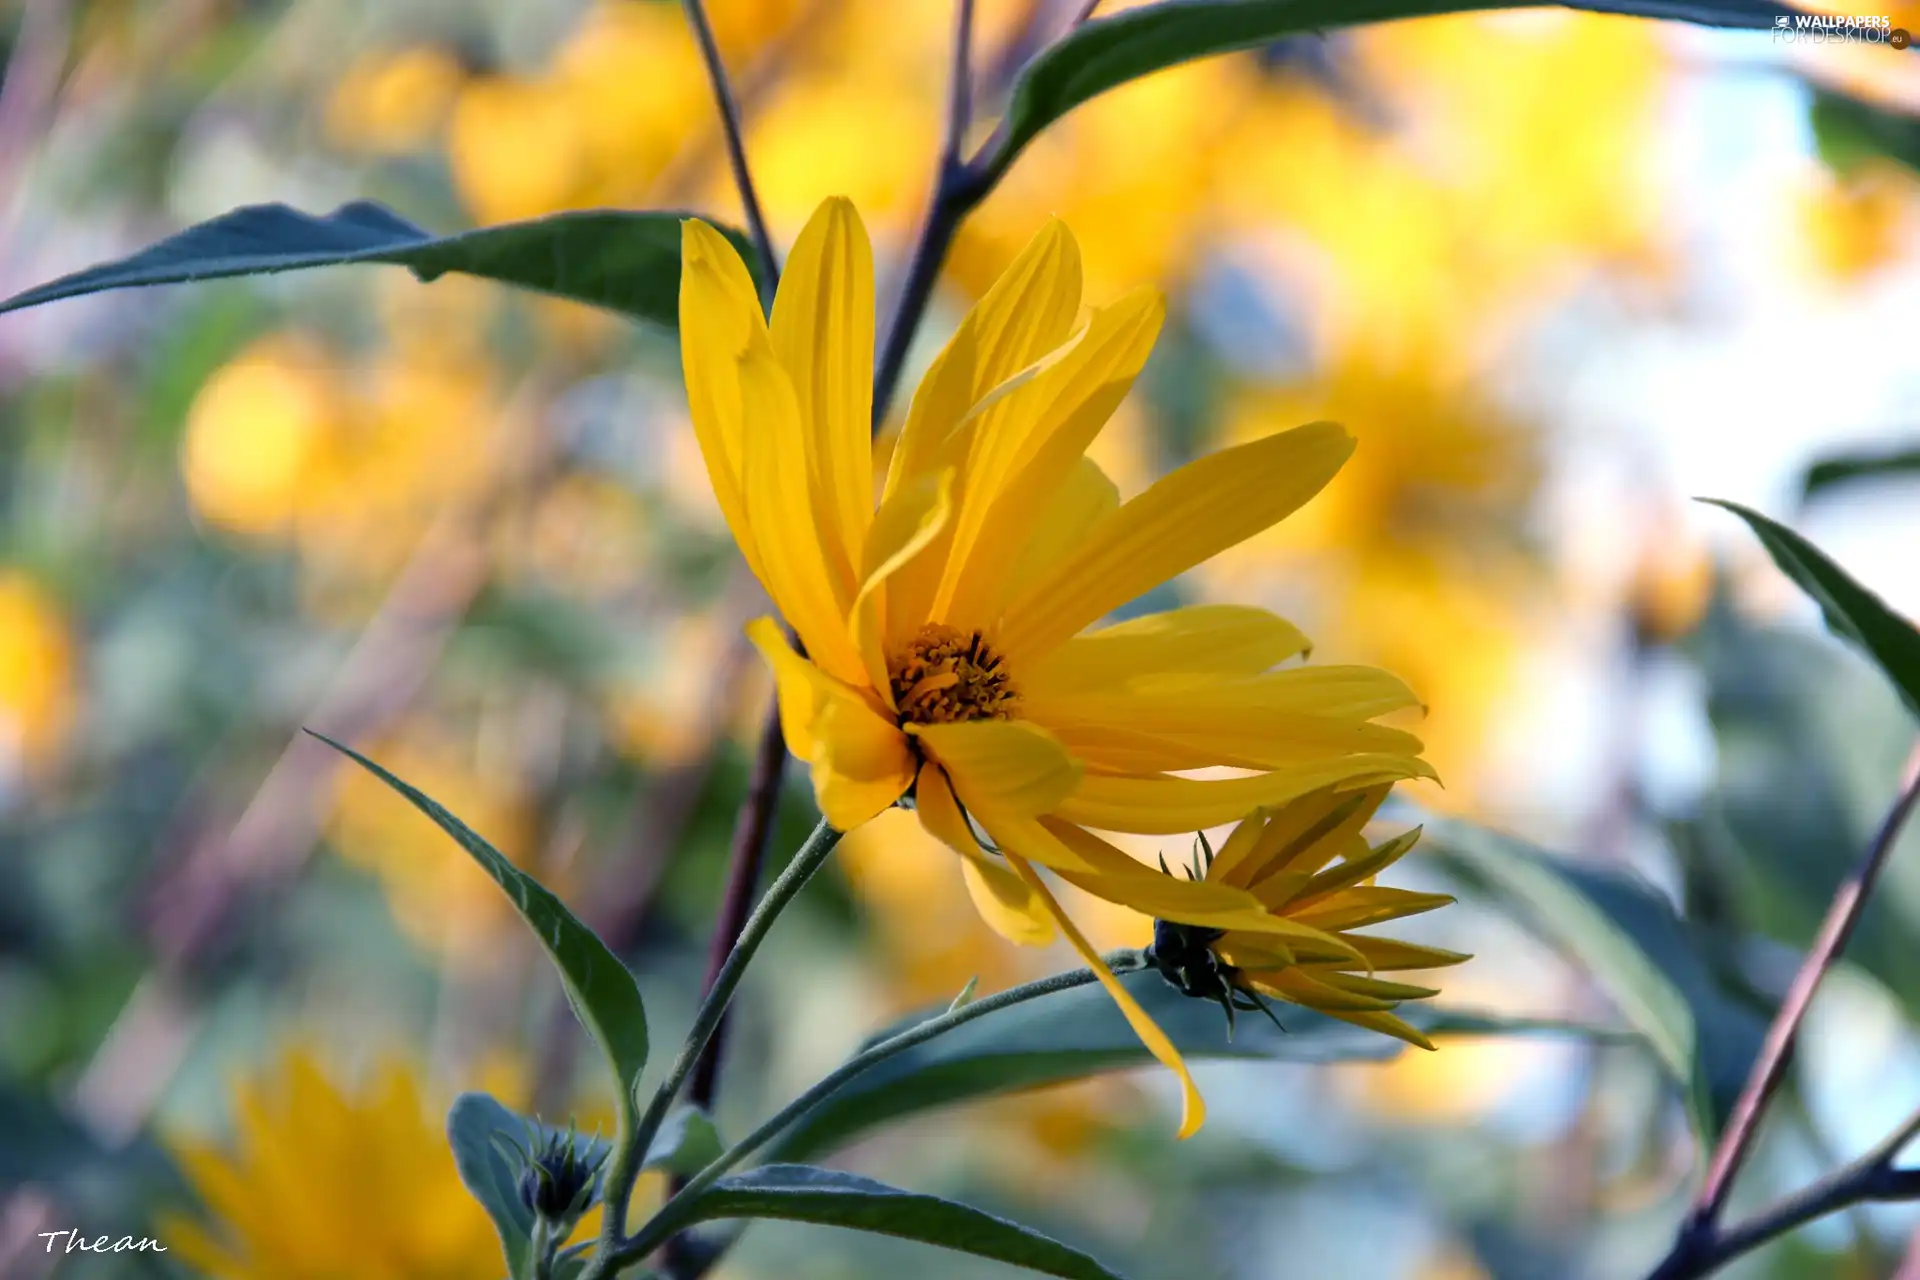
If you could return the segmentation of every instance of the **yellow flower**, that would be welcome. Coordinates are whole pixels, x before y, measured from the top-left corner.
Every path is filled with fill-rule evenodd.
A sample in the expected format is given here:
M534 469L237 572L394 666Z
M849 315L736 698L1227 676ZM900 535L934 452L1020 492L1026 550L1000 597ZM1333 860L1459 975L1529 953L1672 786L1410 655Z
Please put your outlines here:
M237 1131L234 1151L203 1141L172 1139L174 1156L216 1225L183 1219L162 1223L162 1237L179 1258L216 1280L465 1280L503 1270L498 1239L485 1213L459 1181L440 1119L426 1110L414 1070L401 1061L388 1062L370 1083L352 1094L337 1087L310 1056L292 1052L272 1080L242 1084L236 1089Z
M1416 844L1418 827L1374 846L1360 834L1391 788L1383 785L1356 791L1328 787L1275 810L1257 810L1236 826L1220 848L1196 862L1196 881L1239 887L1253 894L1276 922L1265 930L1201 930L1166 922L1157 923L1154 950L1157 967L1188 994L1219 1000L1228 1011L1260 1006L1256 996L1271 996L1432 1050L1427 1038L1392 1012L1403 1002L1437 995L1436 989L1381 979L1378 972L1438 968L1466 961L1463 954L1352 931L1430 911L1454 901L1450 896L1376 885L1375 878Z
M1057 221L1040 233L962 323L915 393L875 509L870 435L874 292L870 244L851 203L824 203L797 239L768 325L746 268L726 239L697 220L685 223L680 321L690 412L720 507L746 559L805 647L801 656L766 617L748 630L774 671L787 746L809 764L826 820L847 831L908 796L927 830L962 856L967 884L983 916L1014 941L1044 943L1057 926L1097 970L1146 1044L1186 1081L1188 1133L1204 1111L1174 1047L1101 964L1029 863L1039 863L1094 895L1188 923L1259 930L1275 919L1244 888L1168 880L1081 828L1159 834L1196 830L1325 787L1429 775L1416 737L1369 721L1417 702L1397 677L1364 667L1273 668L1309 647L1296 627L1263 609L1222 605L1175 609L1079 635L1109 613L1290 514L1325 486L1353 449L1343 429L1321 422L1225 449L1181 468L1127 503L1085 453L1144 365L1163 317L1162 299L1146 289L1089 312L1081 323L1079 249ZM1243 771L1233 778L1183 776L1220 766Z

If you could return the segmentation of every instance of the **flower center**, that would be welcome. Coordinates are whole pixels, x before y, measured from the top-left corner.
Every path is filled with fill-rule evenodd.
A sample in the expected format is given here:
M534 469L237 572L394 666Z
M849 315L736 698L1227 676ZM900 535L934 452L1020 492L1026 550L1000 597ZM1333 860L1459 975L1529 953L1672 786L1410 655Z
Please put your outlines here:
M927 624L889 664L891 689L903 723L937 723L1010 718L1017 695L1010 684L1001 659L977 632L965 632L940 624Z

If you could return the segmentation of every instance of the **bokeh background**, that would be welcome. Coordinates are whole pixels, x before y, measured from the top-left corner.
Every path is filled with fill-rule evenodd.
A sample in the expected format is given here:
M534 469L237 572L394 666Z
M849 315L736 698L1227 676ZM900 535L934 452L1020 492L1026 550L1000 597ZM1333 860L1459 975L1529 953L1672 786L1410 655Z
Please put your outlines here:
M0 319L0 1274L176 1275L208 1210L266 1258L244 1280L435 1280L492 1275L496 1245L439 1147L441 1109L463 1087L590 1120L606 1105L553 980L492 887L421 817L296 734L308 724L357 741L548 881L633 960L664 1044L690 1016L766 681L738 634L757 602L713 504L687 420L672 335L471 280L360 268L79 300ZM1920 608L1915 488L1895 477L1805 489L1807 467L1836 452L1912 449L1920 428L1920 177L1896 157L1920 89L1912 57L1545 10L1343 31L1156 75L1071 114L1026 154L960 235L913 366L1049 213L1081 238L1094 299L1149 281L1170 296L1166 335L1096 453L1127 494L1204 449L1320 416L1345 422L1361 441L1349 470L1294 521L1177 584L1179 596L1269 602L1304 624L1321 659L1385 664L1423 693L1438 787L1414 798L1645 877L1684 908L1730 1002L1764 1011L1891 790L1913 728L1877 676L1831 642L1734 521L1688 495L1734 497L1797 524L1900 608ZM118 254L237 204L281 200L317 213L368 196L439 232L590 206L686 208L738 220L708 89L678 5L648 0L19 0L0 8L0 293ZM1689 1183L1691 1141L1644 1051L1549 1038L1458 1041L1382 1065L1203 1067L1213 1121L1176 1149L1165 1079L1121 1076L928 1118L847 1152L848 1166L1004 1209L1152 1275L1487 1280L1634 1275L1662 1251ZM784 244L823 196L850 194L874 235L885 299L925 204L939 129L951 15L931 0L711 0L771 223ZM765 1113L896 1013L1071 964L1004 946L975 919L951 862L893 814L862 830L782 925L745 991L723 1084L722 1125ZM1920 846L1899 857L1848 963L1832 976L1740 1202L1771 1196L1873 1143L1920 1099ZM1583 975L1469 893L1433 936L1480 957L1445 980L1453 1006L1610 1020ZM760 1226L718 1274L752 1277L999 1277L995 1265L822 1230ZM1887 1276L1920 1216L1892 1206L1823 1222L1733 1275ZM1016 68L1078 7L1058 0L982 0L978 68L985 130ZM45 1258L33 1233L75 1226L179 1241L166 1259ZM1104 945L1142 942L1145 921L1080 900ZM777 857L812 819L805 785L789 788Z

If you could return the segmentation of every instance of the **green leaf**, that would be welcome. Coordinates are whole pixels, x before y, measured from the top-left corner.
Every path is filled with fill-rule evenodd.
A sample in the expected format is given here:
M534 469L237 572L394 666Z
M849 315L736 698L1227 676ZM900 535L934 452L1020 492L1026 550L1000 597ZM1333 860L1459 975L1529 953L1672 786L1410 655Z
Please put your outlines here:
M732 1218L767 1218L839 1226L927 1243L1072 1280L1121 1280L1120 1276L1086 1254L1032 1230L971 1207L931 1195L909 1192L854 1174L797 1164L773 1164L718 1181L690 1207L690 1222Z
M311 730L307 732L352 759L402 795L443 830L453 837L506 893L552 959L573 1010L601 1048L618 1082L623 1109L631 1104L648 1056L648 1032L643 1001L633 975L593 932L578 920L555 895L516 867L476 833L426 795L352 749Z
M455 271L588 303L672 328L676 325L682 212L583 211L567 213L437 237L379 205L360 200L319 218L278 203L243 207L196 225L124 258L74 273L0 301L0 313L107 290L358 263L405 265L424 282ZM722 227L750 264L754 259L740 233Z
M996 1011L875 1064L813 1107L770 1145L770 1159L799 1159L838 1147L861 1133L900 1118L953 1103L1055 1084L1115 1070L1151 1066L1155 1063L1109 997L1098 986L1090 985L1050 994ZM1231 1041L1219 1006L1185 996L1151 970L1120 974L1120 980L1188 1059L1254 1059L1312 1063L1393 1058L1405 1047L1398 1041L1298 1007L1275 1004L1285 1032L1260 1018L1241 1018ZM1524 1024L1419 1005L1402 1005L1398 1015L1430 1035L1499 1033L1516 1030L1591 1031L1564 1025ZM872 1045L945 1011L938 1007L910 1017L868 1039Z
M1830 168L1844 175L1878 159L1890 159L1920 174L1920 116L1872 104L1844 93L1816 85L1812 87L1810 119L1818 152Z
M1267 45L1283 38L1340 27L1446 13L1530 7L1535 0L1189 0L1165 0L1086 23L1030 61L1017 80L1004 124L1005 140L993 155L991 176L996 178L1042 130L1077 106L1106 91L1159 70L1199 58ZM1773 0L1595 0L1566 7L1683 21L1702 25L1759 29L1772 27L1777 16L1795 10Z
M510 1148L525 1148L560 1135L558 1130L512 1112L488 1094L471 1092L459 1095L448 1113L447 1130L456 1168L463 1184L488 1213L499 1234L512 1280L526 1280L532 1274L531 1241L535 1216L518 1195L519 1168L505 1152ZM582 1155L591 1158L606 1149L606 1143L594 1141L581 1146Z
M1849 575L1811 543L1797 533L1748 508L1722 499L1701 499L1739 515L1752 528L1778 567L1821 607L1828 630L1857 646L1881 668L1911 710L1920 716L1920 631Z
M650 1145L642 1164L643 1170L662 1169L681 1176L691 1176L720 1156L724 1148L714 1122L706 1112L691 1105L681 1105L670 1112Z
M1587 970L1681 1089L1691 1122L1704 1143L1710 1142L1745 1077L1765 1028L1760 1016L1722 989L1699 945L1676 912L1656 889L1625 872L1571 863L1512 838L1467 823L1423 814L1422 852L1520 920Z
M1888 449L1841 452L1822 458L1807 470L1802 482L1801 498L1804 503L1824 494L1827 490L1857 481L1920 475L1920 447L1909 446Z

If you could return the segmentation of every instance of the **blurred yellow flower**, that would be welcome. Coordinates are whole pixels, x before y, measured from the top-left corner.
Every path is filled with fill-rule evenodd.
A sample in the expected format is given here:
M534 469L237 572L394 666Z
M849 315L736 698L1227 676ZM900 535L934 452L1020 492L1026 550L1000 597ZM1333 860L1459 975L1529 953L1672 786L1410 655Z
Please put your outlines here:
M488 1217L459 1181L439 1114L428 1111L415 1069L405 1061L389 1060L371 1080L352 1092L336 1086L310 1055L294 1051L268 1077L239 1084L234 1091L236 1135L232 1146L176 1137L167 1143L212 1221L179 1217L162 1223L162 1237L180 1259L216 1280L464 1280L498 1274L503 1268L500 1245Z
M1862 164L1844 175L1822 172L1802 190L1798 207L1800 238L1812 266L1821 275L1840 284L1853 284L1894 260L1911 237L1907 230L1915 217L1917 184L1910 173L1890 163Z
M64 611L40 584L19 570L0 567L0 796L60 747L73 717L76 698L73 645Z
M1145 617L1076 639L1077 633L1156 586L1279 521L1319 492L1352 451L1348 435L1323 422L1224 450L1184 467L1127 503L1084 453L1142 368L1163 316L1159 295L1141 290L1075 324L1080 305L1079 248L1059 222L1042 231L961 325L914 396L876 512L869 436L874 303L870 244L851 203L828 200L797 240L767 326L747 270L726 238L696 220L685 223L681 305L682 352L692 416L720 506L745 558L804 644L803 658L767 618L748 629L774 671L788 748L812 766L816 796L829 823L850 830L909 794L925 827L955 850L982 915L1015 941L1044 942L1057 926L1096 970L1150 1048L1186 1080L1188 1133L1204 1113L1176 1051L1108 971L1029 864L1031 858L1098 896L1192 923L1260 929L1274 920L1244 889L1169 881L1079 827L1162 834L1222 823L1254 804L1283 802L1317 787L1429 775L1413 735L1368 721L1416 702L1400 680L1372 668L1271 669L1307 647L1291 623L1257 608L1201 607ZM1195 779L1180 774L1220 766L1249 771L1242 777Z
M189 411L182 447L181 465L188 494L198 512L212 523L246 534L261 535L282 532L294 518L303 499L309 495L346 409L335 389L336 374L325 353L314 344L294 335L274 335L255 343L217 371L203 384Z
M1438 990L1379 978L1378 973L1450 966L1469 956L1354 931L1427 912L1454 901L1450 896L1379 886L1375 879L1416 844L1419 828L1375 845L1360 834L1391 788L1378 786L1361 790L1326 788L1274 810L1258 809L1235 827L1217 851L1196 848L1193 879L1245 889L1274 917L1262 930L1202 929L1163 920L1156 923L1153 950L1156 966L1188 995L1218 1000L1232 1022L1234 1009L1262 1008L1258 996L1273 997L1432 1050L1429 1040L1393 1012L1401 1003L1437 995Z
M380 50L360 56L349 67L327 102L326 125L329 138L338 146L360 152L391 155L418 149L436 136L466 74L452 51L432 45L396 50Z

